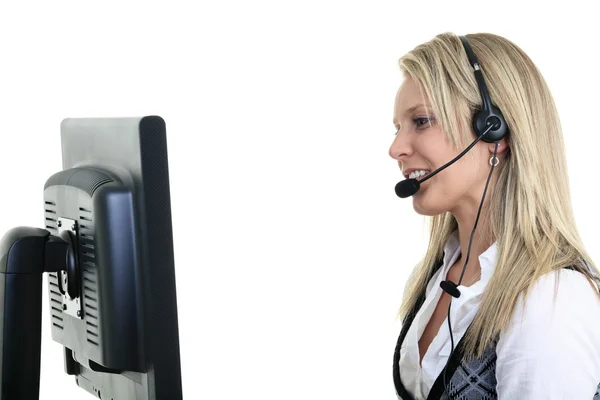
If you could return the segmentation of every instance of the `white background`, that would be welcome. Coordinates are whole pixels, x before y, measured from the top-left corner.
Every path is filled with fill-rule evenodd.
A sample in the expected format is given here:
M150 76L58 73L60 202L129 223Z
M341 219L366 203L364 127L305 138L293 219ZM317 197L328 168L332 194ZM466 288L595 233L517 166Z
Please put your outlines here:
M393 139L392 111L395 92L402 81L396 59L417 45L446 30L459 34L490 32L507 37L527 52L548 81L561 115L567 151L572 197L579 230L591 255L600 263L596 242L598 222L596 177L600 128L596 121L600 105L597 67L600 31L597 16L583 1L568 1L568 7L550 8L546 2L414 1L223 1L138 3L75 1L26 2L0 6L0 168L1 174L0 235L15 226L43 226L42 188L47 178L61 169L60 123L63 118L161 115L167 122L183 387L185 399L396 399L392 379L392 356L400 326L395 317L407 275L426 249L425 218L413 212L411 199L398 199L392 189L401 176L396 163L386 154ZM62 347L51 340L45 292L41 374L41 399L92 399L63 372Z

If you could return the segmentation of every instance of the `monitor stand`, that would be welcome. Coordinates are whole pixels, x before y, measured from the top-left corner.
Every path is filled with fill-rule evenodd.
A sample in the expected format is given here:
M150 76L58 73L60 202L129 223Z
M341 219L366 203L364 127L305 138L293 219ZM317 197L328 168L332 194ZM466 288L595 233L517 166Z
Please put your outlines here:
M18 227L10 230L0 240L0 321L0 400L39 400L41 338L42 274L63 271L65 286L60 289L70 295L76 295L77 285L77 266L75 260L72 232L64 231L59 236L55 236L45 229L26 227Z

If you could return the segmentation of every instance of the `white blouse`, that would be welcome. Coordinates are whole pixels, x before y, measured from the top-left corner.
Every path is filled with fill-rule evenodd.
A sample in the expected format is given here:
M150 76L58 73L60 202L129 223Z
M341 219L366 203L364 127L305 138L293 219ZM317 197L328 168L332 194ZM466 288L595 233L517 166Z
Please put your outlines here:
M509 325L500 335L496 348L497 357L496 370L498 400L519 399L535 400L592 399L600 382L600 301L585 277L579 272L564 269L560 272L560 280L555 305L553 300L557 273L552 273L542 276L532 289L522 310L523 299L520 297ZM418 342L443 292L439 285L460 255L460 243L456 229L445 244L443 265L431 279L426 289L426 298L407 333L400 350L400 369L403 386L418 399L426 399L432 386L446 364L451 351L451 342L446 318L427 350L420 365ZM483 292L492 275L497 259L497 242L479 256L481 279L469 287L459 286L461 296L452 300L451 317L455 349L471 323L479 307Z

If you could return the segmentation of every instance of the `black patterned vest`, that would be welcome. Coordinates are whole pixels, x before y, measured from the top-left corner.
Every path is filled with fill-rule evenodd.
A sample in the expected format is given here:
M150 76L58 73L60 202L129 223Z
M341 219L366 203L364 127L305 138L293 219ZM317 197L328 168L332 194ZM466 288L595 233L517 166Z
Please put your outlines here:
M443 370L435 381L426 400L493 400L497 399L495 370L496 366L496 345L498 341L498 336L485 350L481 358L474 358L469 362L463 361L464 349L464 343L462 339L458 342L449 360L446 373L446 383L448 395L444 392L443 377ZM399 399L406 400L425 400L415 398L401 383L399 366L401 345L415 317L425 300L425 291L423 291L418 298L414 308L404 319L394 354L393 375L396 391ZM443 259L439 259L429 279L431 279L435 273L443 264ZM600 383L596 393L592 400L600 400Z

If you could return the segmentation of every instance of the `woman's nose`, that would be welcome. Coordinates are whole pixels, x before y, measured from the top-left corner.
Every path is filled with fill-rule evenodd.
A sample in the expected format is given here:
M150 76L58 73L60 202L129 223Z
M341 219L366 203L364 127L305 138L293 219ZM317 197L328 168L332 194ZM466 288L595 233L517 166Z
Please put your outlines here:
M396 135L392 144L389 149L389 153L390 157L394 159L399 161L411 155L413 150L412 151L412 147L407 139L407 135L403 134L399 130Z

